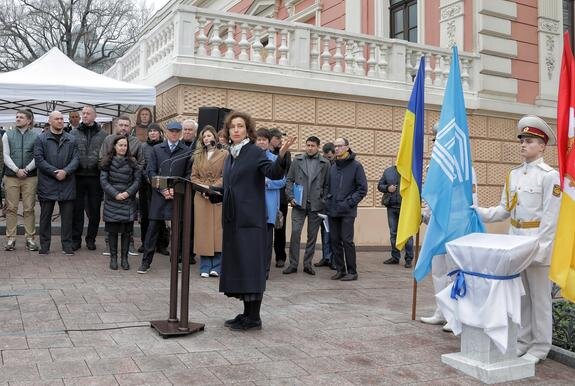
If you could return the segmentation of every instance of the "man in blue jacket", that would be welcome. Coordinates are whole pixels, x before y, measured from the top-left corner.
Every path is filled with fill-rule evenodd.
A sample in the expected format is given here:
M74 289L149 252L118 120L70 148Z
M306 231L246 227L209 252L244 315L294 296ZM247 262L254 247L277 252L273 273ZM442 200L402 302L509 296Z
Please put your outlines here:
M336 158L329 171L329 185L327 199L327 208L329 219L330 237L337 273L330 278L334 280L351 281L358 279L356 260L356 253L354 241L354 224L357 213L357 207L360 201L366 196L368 188L366 176L363 167L360 162L356 160L356 156L349 147L349 141L345 138L337 138L334 142Z

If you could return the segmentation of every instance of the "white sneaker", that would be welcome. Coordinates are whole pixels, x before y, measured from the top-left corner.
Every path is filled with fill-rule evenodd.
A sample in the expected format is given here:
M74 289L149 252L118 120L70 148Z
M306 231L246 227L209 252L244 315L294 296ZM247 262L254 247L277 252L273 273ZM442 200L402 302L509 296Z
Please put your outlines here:
M106 256L110 256L110 254L109 250L106 250L102 252L102 255Z
M533 363L536 364L540 362L540 358L537 357L529 353L525 353L525 354L521 356L521 358Z
M204 272L199 275L203 278L208 278L209 276L209 274Z
M210 270L209 276L215 277L219 277L219 273L217 271L213 270L211 272Z
M420 320L421 322L426 324L437 325L446 323L446 321L443 317L439 317L435 315L428 317L421 317Z
M442 328L443 331L446 332L453 332L452 328L450 327L449 323L446 323Z

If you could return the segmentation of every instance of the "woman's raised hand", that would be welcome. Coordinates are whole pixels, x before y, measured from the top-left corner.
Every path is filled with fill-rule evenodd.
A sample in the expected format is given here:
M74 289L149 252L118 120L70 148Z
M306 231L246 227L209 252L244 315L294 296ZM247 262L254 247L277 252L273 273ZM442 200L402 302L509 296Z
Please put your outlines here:
M297 138L296 136L291 136L283 143L281 149L280 147L279 156L281 158L283 158L291 146L296 142Z

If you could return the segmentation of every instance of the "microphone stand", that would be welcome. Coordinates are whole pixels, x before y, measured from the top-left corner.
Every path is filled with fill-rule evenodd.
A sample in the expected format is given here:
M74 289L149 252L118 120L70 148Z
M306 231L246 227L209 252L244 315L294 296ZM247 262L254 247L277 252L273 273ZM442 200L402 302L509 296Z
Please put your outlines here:
M191 219L192 197L193 193L191 180L176 176L153 176L151 185L157 189L184 185L183 193L178 189L174 189L173 216L172 226L171 247L170 288L169 316L167 320L155 320L150 322L151 326L164 338L191 334L200 331L204 330L205 324L188 321L189 300L190 262ZM178 279L178 255L180 243L180 223L182 211L182 202L183 200L182 264L180 318L177 317Z

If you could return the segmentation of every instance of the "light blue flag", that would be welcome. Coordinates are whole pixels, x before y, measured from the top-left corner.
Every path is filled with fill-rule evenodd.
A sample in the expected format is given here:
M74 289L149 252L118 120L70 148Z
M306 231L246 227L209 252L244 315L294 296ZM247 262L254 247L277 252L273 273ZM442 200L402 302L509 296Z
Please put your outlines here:
M484 232L484 227L475 210L471 208L472 202L472 168L469 135L459 65L457 47L453 47L451 66L443 103L435 142L422 194L423 199L427 202L432 213L427 229L421 252L414 271L414 276L417 281L421 280L430 272L432 260L434 256L446 253L445 243L473 232Z

